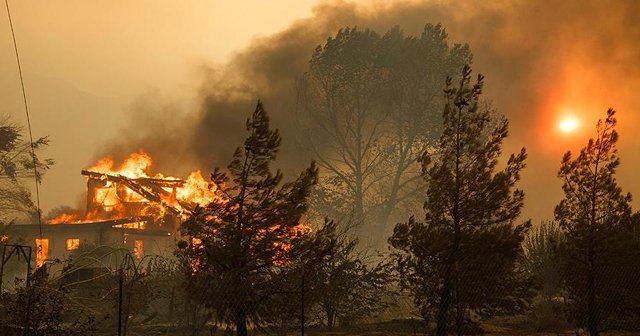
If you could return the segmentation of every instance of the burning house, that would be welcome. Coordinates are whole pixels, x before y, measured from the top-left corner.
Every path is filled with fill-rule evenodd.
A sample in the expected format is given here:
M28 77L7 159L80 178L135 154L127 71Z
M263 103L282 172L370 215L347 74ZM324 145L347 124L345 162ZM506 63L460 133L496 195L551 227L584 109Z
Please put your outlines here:
M185 219L197 205L206 205L217 197L215 185L204 180L199 171L191 173L186 180L157 174L150 176L146 172L153 162L144 152L132 154L123 164L116 168L111 158L102 159L94 166L80 172L87 180L86 209L77 212L60 214L40 226L36 224L12 226L10 235L18 237L27 244L34 244L39 251L36 255L36 266L40 266L48 260L65 259L74 251L86 246L107 246L113 248L127 249L137 257L142 258L146 255L172 255L181 222ZM102 266L115 266L116 261L105 260Z

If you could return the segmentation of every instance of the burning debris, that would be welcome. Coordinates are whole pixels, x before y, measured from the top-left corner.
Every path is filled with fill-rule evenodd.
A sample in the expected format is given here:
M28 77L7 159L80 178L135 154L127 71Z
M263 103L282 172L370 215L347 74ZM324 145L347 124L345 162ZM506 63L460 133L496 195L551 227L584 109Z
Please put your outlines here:
M149 227L175 230L181 221L185 219L197 205L203 206L221 197L216 193L218 189L216 185L205 180L199 170L190 174L186 180L157 174L150 176L147 172L152 165L152 160L145 152L132 153L120 166L114 168L114 160L110 157L101 159L94 166L81 171L82 175L87 176L87 204L85 213L81 215L74 213L63 213L48 221L48 224L64 224L112 221L121 227L143 229Z

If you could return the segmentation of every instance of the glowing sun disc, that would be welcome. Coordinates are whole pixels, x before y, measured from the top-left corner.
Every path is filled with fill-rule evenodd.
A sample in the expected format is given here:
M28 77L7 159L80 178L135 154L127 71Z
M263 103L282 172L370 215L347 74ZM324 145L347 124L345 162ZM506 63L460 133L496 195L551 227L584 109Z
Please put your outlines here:
M568 118L561 120L559 124L558 125L559 128L562 132L569 133L577 129L578 128L578 124L576 120L572 118Z

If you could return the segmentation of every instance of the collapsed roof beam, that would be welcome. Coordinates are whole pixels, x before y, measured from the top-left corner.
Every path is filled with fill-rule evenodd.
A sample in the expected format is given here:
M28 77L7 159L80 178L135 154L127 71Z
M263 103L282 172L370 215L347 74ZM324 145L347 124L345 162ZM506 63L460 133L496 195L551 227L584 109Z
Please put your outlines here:
M181 211L164 201L158 194L167 195L168 192L161 187L179 187L184 185L185 181L176 179L174 180L169 179L141 178L134 179L121 175L116 175L94 172L82 169L81 174L93 179L110 181L124 184L130 189L150 201L162 204L167 210L174 215L180 215ZM183 204L185 202L179 202L179 204L188 210L192 210L193 207ZM155 193L148 191L145 186L153 190Z

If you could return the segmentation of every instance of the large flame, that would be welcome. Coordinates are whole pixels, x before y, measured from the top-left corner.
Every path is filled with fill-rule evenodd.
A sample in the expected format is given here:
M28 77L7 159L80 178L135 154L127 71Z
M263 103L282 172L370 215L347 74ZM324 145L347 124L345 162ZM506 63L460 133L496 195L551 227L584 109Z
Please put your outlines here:
M131 178L151 177L145 172L151 167L153 162L150 156L141 150L140 152L130 154L128 158L118 167L114 170L114 161L112 157L108 156L97 161L94 166L86 169L90 171L107 174L120 175ZM163 174L156 174L153 178L164 178Z
M217 192L217 186L211 182L206 181L203 177L201 171L198 170L191 173L188 177L184 186L180 188L177 188L176 197L181 200L187 200L190 202L195 203L201 206L205 206L218 198Z
M97 161L94 165L82 173L88 177L88 206L86 212L63 213L48 221L49 224L82 223L109 220L127 220L113 223L114 227L133 229L147 229L146 220L152 216L154 225L162 225L167 223L166 214L170 210L169 222L175 223L184 220L195 206L205 206L215 201L225 201L215 184L204 179L200 170L193 171L185 180L157 173L151 176L148 172L154 163L151 157L142 151L132 154L117 167L112 157L106 157ZM312 228L301 221L298 225L288 228L277 225L257 233L259 236L277 233L286 237L293 238L308 234ZM272 262L276 265L288 263L288 253L291 247L287 242L273 244L275 251ZM191 267L195 273L199 267L199 257L194 257ZM192 243L196 250L200 245L200 240L193 238ZM207 219L216 222L221 220L211 214ZM141 247L136 247L136 251L141 251Z
M93 202L97 207L88 211L83 215L72 213L63 213L48 221L49 224L76 223L100 220L116 219L134 215L139 216L151 216L157 219L163 218L167 211L166 207L169 206L182 213L179 216L186 216L186 209L195 205L204 206L221 197L215 192L218 190L216 185L204 179L200 171L194 171L185 180L157 173L150 176L148 172L154 163L151 157L142 151L130 154L126 160L117 166L112 157L108 156L99 160L86 171L141 180L145 178L161 180L170 184L174 182L174 186L162 186L164 193L154 193L160 198L161 202L149 200L139 193L132 189L109 180L104 181L103 185L96 186L88 202Z

